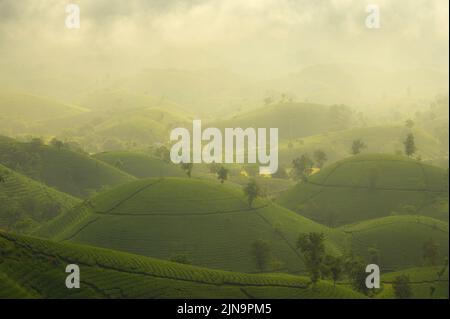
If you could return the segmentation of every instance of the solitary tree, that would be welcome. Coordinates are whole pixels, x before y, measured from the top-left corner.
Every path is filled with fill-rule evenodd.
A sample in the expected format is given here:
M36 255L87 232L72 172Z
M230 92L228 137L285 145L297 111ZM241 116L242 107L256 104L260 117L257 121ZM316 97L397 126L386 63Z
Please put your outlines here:
M358 140L354 140L352 144L352 154L355 155L359 154L361 151L363 149L367 147L365 143L360 139L356 139Z
M314 284L320 279L323 268L323 263L325 255L325 244L324 246L325 235L322 233L318 233L312 232L307 234L301 234L298 239L297 244L297 248L299 248L303 256L305 263L305 265L310 275L311 282Z
M362 293L367 294L368 290L365 282L367 275L365 271L367 264L360 256L350 256L345 260L344 267L345 271L350 279L353 289L357 291Z
M0 183L5 183L6 181L6 177L2 175L0 175Z
M220 181L223 184L226 179L227 181L229 170L222 166L217 172L217 177Z
M181 167L186 173L189 178L191 178L191 175L193 167L193 163L181 163Z
M267 268L271 258L271 253L269 244L265 241L260 239L253 242L251 249L251 253L255 259L257 267L262 271Z
M344 271L344 262L342 257L338 256L337 257L330 255L326 255L324 261L324 273L333 280L334 286L336 285L336 282L342 278Z
M249 206L252 207L252 204L255 199L259 196L261 195L261 190L259 186L254 179L251 179L248 183L244 188L244 192L248 199Z
M392 286L394 290L395 297L399 299L409 299L413 296L412 291L410 284L410 280L409 276L405 275L400 275L395 278L393 283Z
M405 154L408 156L412 156L415 152L416 154L417 149L415 145L415 139L413 134L411 133L410 132L407 136L405 141L404 142L405 150Z
M424 262L428 265L434 266L438 264L439 260L439 246L435 240L431 239L430 239L423 244L423 256Z
M320 150L316 150L313 155L314 159L316 162L318 167L321 168L322 168L324 164L327 160L327 156L325 152L324 151L319 149Z

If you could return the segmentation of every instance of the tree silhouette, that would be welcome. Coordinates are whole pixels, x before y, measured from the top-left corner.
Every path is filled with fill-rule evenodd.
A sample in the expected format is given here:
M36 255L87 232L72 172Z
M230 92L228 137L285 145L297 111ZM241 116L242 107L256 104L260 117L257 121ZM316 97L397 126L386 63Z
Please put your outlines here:
M248 199L248 203L251 208L252 206L252 204L255 199L259 196L261 195L261 190L259 186L254 179L251 179L248 184L244 187L244 192Z
M405 141L404 142L405 150L405 154L408 156L412 156L415 152L416 154L417 149L415 145L415 139L413 134L411 133L410 132L407 136Z
M217 172L217 177L220 181L223 184L226 179L227 181L229 170L222 166Z
M186 173L189 178L191 178L191 175L193 167L193 163L181 163L181 167Z
M363 149L367 147L365 143L360 139L356 139L358 140L354 140L352 144L352 154L355 155L359 154L361 151Z
M325 152L324 151L319 149L320 150L316 150L313 155L314 159L316 162L318 167L321 168L322 168L324 164L327 160L327 156Z
M310 274L310 278L313 284L317 283L320 278L321 274L323 270L323 263L325 255L325 244L324 246L325 235L322 233L316 233L312 232L307 234L301 234L298 239L296 247L300 249L304 259L306 268Z

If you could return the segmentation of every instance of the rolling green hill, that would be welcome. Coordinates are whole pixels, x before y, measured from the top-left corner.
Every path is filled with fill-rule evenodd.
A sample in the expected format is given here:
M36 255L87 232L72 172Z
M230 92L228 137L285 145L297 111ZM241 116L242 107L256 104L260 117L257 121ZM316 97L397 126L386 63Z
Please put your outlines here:
M18 119L32 122L47 119L79 114L89 110L78 106L65 104L46 98L27 94L17 93L0 93L0 110L1 118L8 119Z
M212 270L103 249L66 243L62 244L35 238L9 234L0 231L0 298L183 298L291 298L362 298L363 296L347 288L335 287L329 282L322 281L315 287L310 286L308 278L280 274L254 275ZM80 268L80 276L81 280L79 289L67 289L64 284L66 279L65 267L69 264L77 264Z
M132 152L124 152L107 152L96 154L93 157L99 160L107 163L136 177L141 178L173 176L174 177L185 175L179 166L167 163L162 160L142 153Z
M35 235L49 237L58 240L66 240L119 250L164 259L169 259L185 256L195 265L244 272L256 272L258 269L251 251L253 243L258 240L265 240L269 244L272 255L272 261L265 270L284 270L290 272L303 270L303 263L295 247L296 240L301 232L322 232L328 235L327 246L330 252L338 252L341 248L332 242L341 243L344 234L336 232L278 206L264 200L257 200L250 209L241 189L221 184L217 181L175 178L162 179L148 179L132 182L101 193L75 209L56 219L38 231Z
M50 99L29 94L0 92L0 134L6 134L10 135L21 134L30 134L29 128L33 126L36 122L43 120L54 119L86 113L88 110L78 106L63 103Z
M84 154L64 149L32 142L30 143L22 143L6 138L0 139L0 163L10 168L36 180L40 181L63 192L82 198L105 187L109 187L133 180L135 178L109 165Z
M332 162L343 159L351 154L351 148L353 140L360 139L368 146L361 152L366 153L377 153L394 154L398 152L404 153L404 147L403 143L408 133L413 132L415 139L415 143L418 149L417 154L424 160L433 160L445 157L444 146L438 139L418 128L409 129L403 125L379 126L360 128L354 128L333 132L329 132L294 140L280 144L279 155L281 165L290 165L293 159L307 152L311 157L316 150L322 150L327 154L328 162Z
M395 298L395 296L392 284L397 276L404 275L408 276L410 280L410 284L412 292L412 298L421 299L439 298L448 299L449 297L449 270L447 265L444 269L442 266L437 266L433 267L422 267L407 269L400 271L382 274L381 279L383 283L383 291L377 295L377 298Z
M299 183L291 189L280 194L277 199L278 203L302 215L325 224L332 226L342 225L364 220L387 216L395 214L424 215L448 221L448 180L443 169L432 166L400 156L376 154L370 154L351 157L328 166L318 173L312 175L307 183Z
M215 122L210 126L221 128L234 127L249 128L247 127L258 128L279 128L279 139L290 139L309 136L326 132L348 128L352 120L352 113L350 109L344 106L328 106L316 104L300 103L281 103L267 106L220 121Z
M73 207L81 201L76 198L55 190L13 171L0 164L0 227L22 232L27 232L61 213L61 212Z
M432 240L438 245L438 258L440 263L444 263L444 258L448 258L449 244L449 227L448 222L442 221L427 217L419 216L391 216L367 221L341 227L340 230L350 235L352 251L368 259L368 248L373 248L378 249L380 254L379 259L380 268L384 271L388 271L421 265L426 262L423 257L423 246L427 241Z

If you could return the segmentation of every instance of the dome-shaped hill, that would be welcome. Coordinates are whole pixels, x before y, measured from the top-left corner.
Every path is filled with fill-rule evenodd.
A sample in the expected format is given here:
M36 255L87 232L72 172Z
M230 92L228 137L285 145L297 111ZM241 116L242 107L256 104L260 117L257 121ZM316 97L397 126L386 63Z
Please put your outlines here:
M242 299L253 298L282 298L289 299L332 298L336 299L363 298L362 295L348 288L333 285L331 282L323 280L313 287L308 278L283 274L270 274L258 275L214 270L186 265L89 246L55 242L24 236L9 234L0 231L0 250L2 254L2 262L0 266L0 298L101 298L105 299L118 298L162 298L180 298L184 299L203 298ZM63 271L68 262L80 265L82 280L80 289L68 289L62 284L68 275Z
M141 153L121 151L116 151L114 152L105 152L94 155L93 157L109 164L129 174L139 178L162 177L180 177L186 174L177 166L163 161L163 160Z
M114 186L126 182L134 180L134 177L112 166L81 153L71 151L67 149L33 143L23 143L8 139L2 139L0 142L0 163L27 176L44 183L61 191L81 198L86 197L91 193L106 187Z
M318 173L312 175L307 183L300 183L291 189L281 194L277 200L280 204L316 221L333 226L351 223L358 221L397 214L414 214L425 215L444 220L448 220L448 181L444 170L436 167L403 157L391 155L371 154L351 157L328 166Z
M347 225L340 228L344 232L351 235L352 248L354 252L368 258L368 248L372 247L379 250L380 266L384 271L390 271L407 267L412 267L424 264L426 261L423 259L424 251L423 247L426 242L432 240L438 247L438 264L444 264L444 258L448 257L449 245L449 226L447 222L437 220L432 218L420 216L392 216L366 221L351 225Z
M220 128L235 127L240 127L244 128L251 127L269 128L274 127L279 128L279 133L280 139L289 139L314 135L323 133L327 131L339 130L348 128L351 112L344 106L331 106L309 103L282 103L267 106L238 115L232 118L214 122L211 126Z
M54 100L29 94L15 93L0 93L0 110L1 118L12 120L36 121L79 114L87 111L87 109L78 106L65 104ZM4 125L8 125L7 121Z
M53 218L63 211L73 207L81 201L71 196L48 187L11 170L0 164L0 228L6 228L12 230L25 232L29 231L34 227Z
M259 271L251 251L253 243L258 240L264 240L269 244L273 262L268 265L266 271L281 269L292 272L303 269L303 263L294 245L300 233L316 231L326 233L329 239L327 244L330 251L336 252L340 249L333 244L334 240L343 237L344 233L338 233L278 206L262 200L257 200L250 209L240 188L235 188L215 182L202 180L177 178L165 178L163 179L149 179L132 182L101 193L76 209L53 221L41 229L37 235L115 249L158 258L169 259L184 256L197 265L236 271L251 272Z

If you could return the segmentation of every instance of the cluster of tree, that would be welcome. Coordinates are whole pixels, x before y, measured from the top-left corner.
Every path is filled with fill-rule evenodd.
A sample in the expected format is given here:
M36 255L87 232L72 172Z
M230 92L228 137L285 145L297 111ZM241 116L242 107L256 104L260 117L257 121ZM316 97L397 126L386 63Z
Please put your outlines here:
M158 146L154 151L154 156L158 158L167 163L170 163L170 150L164 145L160 145L162 146Z
M325 239L325 235L321 233L310 232L312 233L302 234L298 237L297 246L300 250L307 270L310 276L310 279L314 286L321 278L328 278L332 280L334 285L346 275L350 280L354 289L363 293L367 293L367 288L365 284L365 280L367 275L365 271L366 264L361 257L350 254L347 256L336 256L327 254L324 243Z
M364 294L368 294L368 290L366 283L367 274L365 271L367 264L380 264L380 251L374 247L369 247L368 252L368 259L364 260L361 256L357 256L353 254L349 254L345 256L339 256L327 255L325 247L325 234L312 232L305 234L300 234L297 242L297 246L300 250L307 270L309 274L311 282L315 285L321 278L328 278L333 280L334 284L345 277L349 279L354 289ZM396 298L403 299L412 297L412 291L409 276L402 275L395 278L392 285ZM423 244L423 258L426 265L436 266L440 264L438 245L434 240L430 239ZM444 267L437 274L439 280L445 272L448 266L448 258L446 258ZM433 286L430 286L430 295L434 293Z
M304 154L297 158L292 161L292 168L291 175L293 179L302 181L307 182L312 170L315 164L317 168L322 168L327 160L327 155L324 151L319 149L319 150L314 151L312 159L308 154Z
M290 94L285 93L281 93L278 97L276 95L272 95L268 96L263 99L263 102L265 106L268 106L275 103L283 104L284 103L292 103L294 100L293 96L288 95Z

